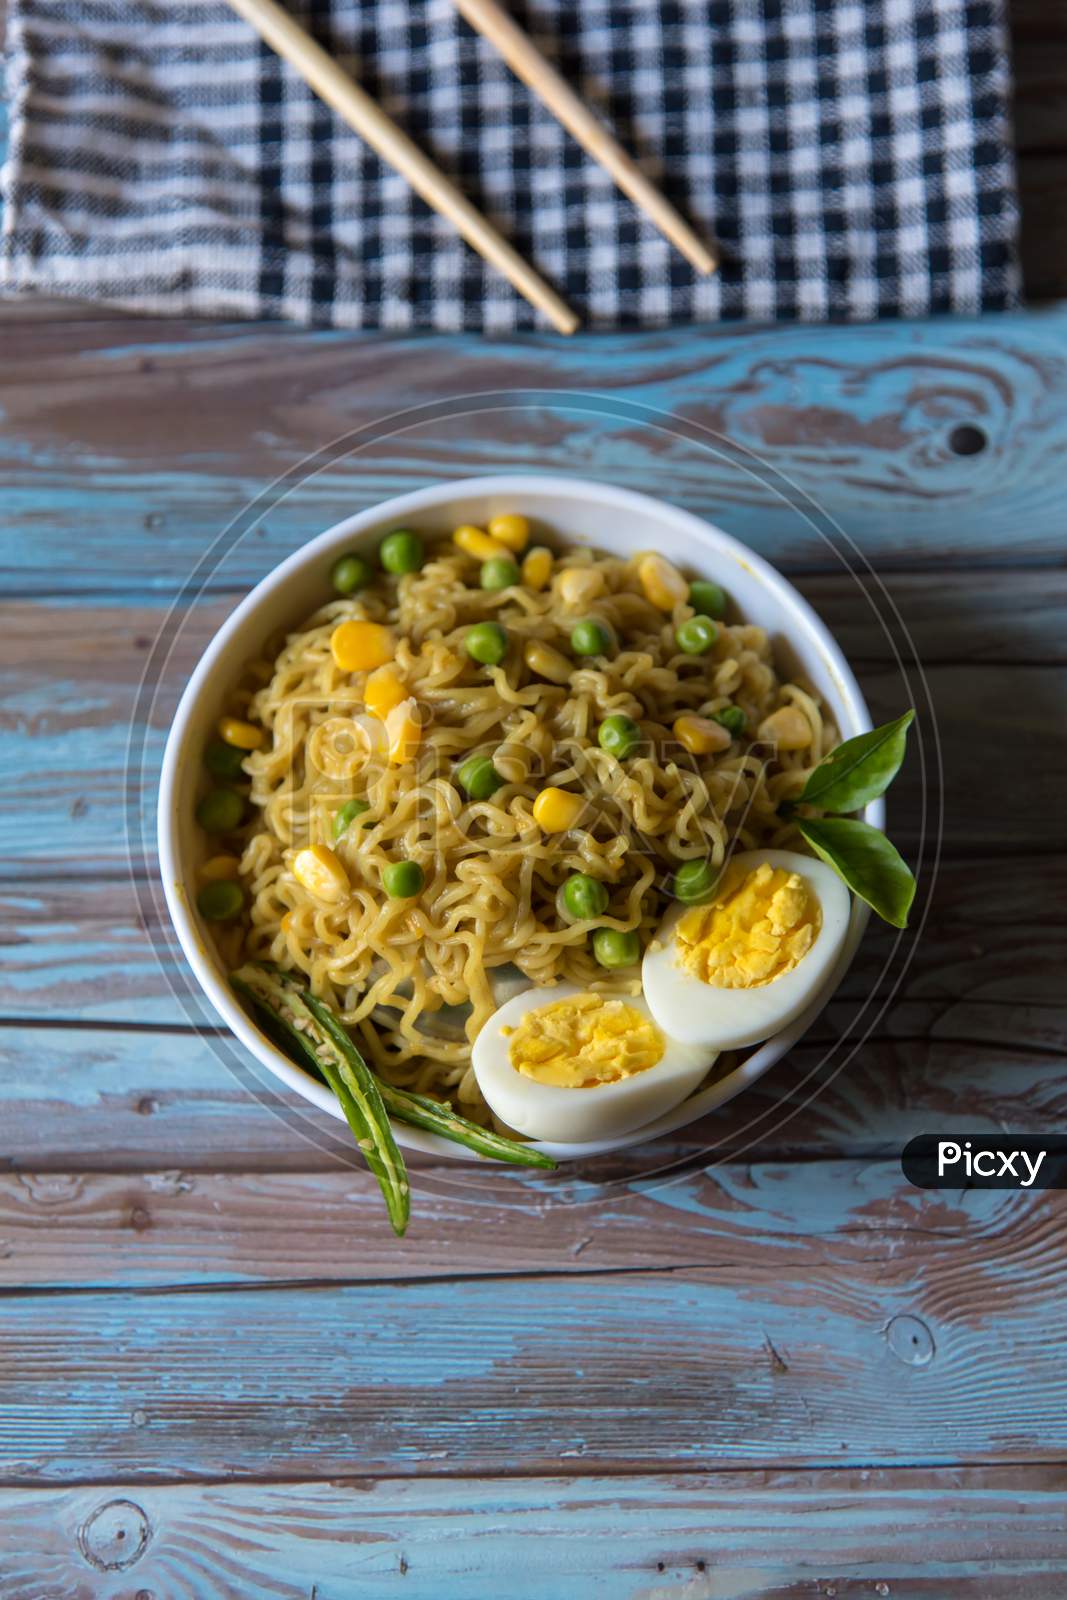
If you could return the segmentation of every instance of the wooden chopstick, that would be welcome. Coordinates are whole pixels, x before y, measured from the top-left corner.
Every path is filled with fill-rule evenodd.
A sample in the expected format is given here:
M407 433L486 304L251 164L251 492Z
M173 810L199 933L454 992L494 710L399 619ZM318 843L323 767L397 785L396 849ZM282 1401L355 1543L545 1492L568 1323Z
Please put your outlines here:
M717 270L718 256L697 235L559 73L496 0L453 0L453 4L471 26L493 44L513 72L534 92L595 161L605 168L620 188L697 270L707 275Z
M365 91L345 73L327 52L274 0L228 0L230 4L280 56L289 62L319 97L332 107L431 207L450 220L467 243L509 280L528 302L545 315L561 333L572 334L579 325L579 318L473 205Z

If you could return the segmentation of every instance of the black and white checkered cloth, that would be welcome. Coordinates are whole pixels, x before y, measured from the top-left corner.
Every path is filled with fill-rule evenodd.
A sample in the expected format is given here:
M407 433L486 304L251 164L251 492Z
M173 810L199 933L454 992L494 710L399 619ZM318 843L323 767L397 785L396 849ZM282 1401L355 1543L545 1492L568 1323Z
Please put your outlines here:
M594 327L651 326L719 318L854 319L1002 309L1018 301L1017 214L1009 114L1010 77L1002 0L513 0L510 9L700 231L719 238L723 269L703 280L673 251L445 0L291 0L293 9ZM340 327L519 329L538 325L533 311L335 117L220 0L13 0L7 42L12 141L5 171L0 288L81 296L152 312L282 317Z

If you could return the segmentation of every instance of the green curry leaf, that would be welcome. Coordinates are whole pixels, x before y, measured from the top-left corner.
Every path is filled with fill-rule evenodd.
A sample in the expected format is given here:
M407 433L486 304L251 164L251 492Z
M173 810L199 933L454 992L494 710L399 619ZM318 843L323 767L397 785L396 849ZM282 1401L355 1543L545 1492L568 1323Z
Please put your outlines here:
M843 742L813 770L800 794L794 798L797 803L810 804L828 812L844 814L854 813L884 793L896 775L904 759L907 731L914 718L914 710L910 709L897 720Z
M820 820L798 820L796 826L818 856L834 870L851 890L890 925L905 929L916 888L914 876L892 843L878 830L857 819L831 818Z

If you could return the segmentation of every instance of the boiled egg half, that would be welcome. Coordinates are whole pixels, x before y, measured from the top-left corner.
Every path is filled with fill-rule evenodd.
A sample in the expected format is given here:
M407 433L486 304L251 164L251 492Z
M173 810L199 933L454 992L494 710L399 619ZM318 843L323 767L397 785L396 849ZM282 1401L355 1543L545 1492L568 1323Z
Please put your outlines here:
M483 1095L496 1115L518 1132L535 1139L569 1144L622 1135L649 1123L687 1097L699 1085L717 1055L716 1049L686 1045L667 1035L641 997L612 997L563 984L529 989L503 1004L482 1029L473 1045L472 1066Z
M704 904L673 908L643 956L642 977L643 994L654 1019L684 1045L734 1049L765 1040L799 1016L818 994L842 949L850 918L850 896L844 884L825 863L794 852L766 849L733 855Z

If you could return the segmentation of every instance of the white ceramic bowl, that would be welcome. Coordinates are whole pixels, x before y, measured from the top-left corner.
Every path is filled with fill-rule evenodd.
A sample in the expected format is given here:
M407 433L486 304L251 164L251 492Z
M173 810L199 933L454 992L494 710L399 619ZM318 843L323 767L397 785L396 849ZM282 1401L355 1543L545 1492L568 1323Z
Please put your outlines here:
M653 548L693 572L721 582L745 618L769 630L780 662L798 669L822 694L844 739L871 728L869 713L854 677L830 633L793 587L764 560L733 538L691 514L643 495L599 483L547 475L491 477L444 483L399 497L342 521L295 552L257 585L219 630L190 679L175 716L163 758L158 813L158 843L163 884L172 920L183 950L208 1000L244 1045L286 1085L338 1118L342 1114L330 1091L283 1056L259 1030L237 1002L215 957L212 938L196 914L193 866L200 856L194 810L202 755L228 691L270 634L296 625L329 597L329 569L340 552L372 547L391 528L408 525L429 533L445 533L464 521L482 525L494 514L516 510L573 543L587 543L620 555ZM737 1095L779 1060L812 1023L839 983L854 954L867 919L867 907L854 900L848 935L838 964L821 992L802 1016L757 1049L731 1074L701 1091L648 1126L621 1138L582 1145L540 1146L560 1159L573 1159L637 1143L680 1128ZM404 1125L396 1126L398 1142L443 1157L465 1158L463 1148ZM884 825L884 803L877 801L864 814L876 826Z

